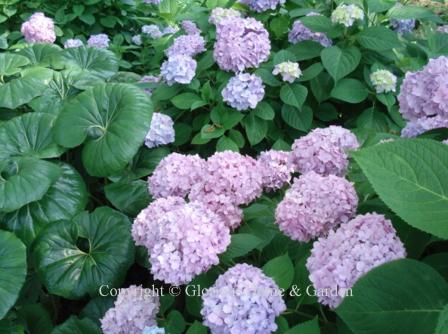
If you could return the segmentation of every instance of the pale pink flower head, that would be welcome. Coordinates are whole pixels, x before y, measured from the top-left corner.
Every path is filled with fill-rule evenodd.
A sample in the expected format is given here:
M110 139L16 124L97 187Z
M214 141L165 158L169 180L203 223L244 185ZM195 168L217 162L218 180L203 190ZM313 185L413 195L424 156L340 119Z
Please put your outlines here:
M310 279L316 290L328 293L319 293L318 298L319 302L332 308L336 308L342 301L359 278L374 268L391 261L406 257L406 250L398 237L392 223L382 215L373 213L360 215L349 222L341 225L336 231L330 231L329 235L318 239L313 245L310 256L307 261L306 266L310 274Z
M262 152L258 158L261 168L263 175L263 187L268 190L274 191L281 188L290 182L292 175L294 171L292 167L288 162L290 153L285 151L270 150Z
M53 20L47 17L41 12L36 12L25 22L21 25L21 32L25 38L28 43L54 43L56 39L55 29Z

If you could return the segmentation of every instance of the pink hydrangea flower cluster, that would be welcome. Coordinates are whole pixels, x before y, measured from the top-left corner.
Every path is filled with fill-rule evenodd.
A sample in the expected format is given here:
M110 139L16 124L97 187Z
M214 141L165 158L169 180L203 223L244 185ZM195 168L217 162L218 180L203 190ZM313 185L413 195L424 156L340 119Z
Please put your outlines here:
M188 35L183 35L176 37L173 43L169 48L165 50L165 54L170 57L177 55L182 55L192 57L196 55L205 51L205 41L203 37L198 34L186 34Z
M248 204L261 195L263 188L263 180L260 165L255 159L235 152L227 151L216 153L207 160L206 167L203 172L203 179L194 186L189 196L190 200L196 200L207 204L210 209L219 215L226 225L233 229L239 226L242 220L242 211L238 206L244 204Z
M170 57L165 61L163 63L161 67L161 74L166 83L171 86L176 83L183 84L188 84L191 82L195 75L197 64L195 60L189 56L181 55L177 54Z
M268 33L262 23L252 18L243 18L232 16L217 24L216 41L214 48L214 57L218 65L221 69L226 71L241 72L248 68L257 68L263 62L269 58L271 47Z
M91 35L88 40L87 43L89 47L94 47L98 48L107 49L109 46L109 41L110 43L109 37L105 34L97 34L95 35Z
M416 137L428 131L439 128L448 128L448 117L444 118L440 116L434 116L436 117L425 118L427 117L414 120L408 121L406 125L401 132L401 137L409 138Z
M266 334L273 333L277 328L275 318L281 313L286 310L286 306L281 296L280 289L273 280L265 275L259 268L246 264L237 264L218 277L215 283L202 297L203 303L203 307L201 313L204 319L204 325L210 328L212 334L243 334Z
M259 161L263 175L263 187L268 190L272 190L274 191L281 188L290 182L292 174L294 171L292 167L288 162L290 153L285 151L269 150L270 151L265 151L260 154L257 160Z
M347 294L347 289L352 288L356 281L370 270L387 262L406 257L405 248L397 236L395 230L390 221L380 214L372 213L359 216L347 223L342 225L335 231L330 231L328 237L319 238L314 244L306 265L310 273L310 279L316 289L320 291L328 291L318 295L319 302L332 308L336 308ZM331 293L335 290L339 293Z
M113 308L109 309L101 320L101 327L104 334L118 334L141 333L146 326L151 326L156 325L156 315L159 309L159 298L152 293L147 293L147 291L140 286L131 285L129 288L121 289Z
M148 179L149 193L155 198L159 198L173 196L185 197L194 185L202 181L204 172L207 165L206 161L201 158L197 155L184 155L176 153L172 153L164 158L163 158L152 174Z
M258 12L263 12L269 10L274 10L280 5L284 4L287 0L241 0L238 2L248 5L251 10Z
M145 213L141 213L135 223L140 225L133 229L133 235L137 243L143 243L148 250L151 264L151 271L155 278L164 281L165 283L179 285L188 283L196 276L206 271L219 262L218 255L226 250L230 242L230 231L215 213L210 210L205 204L193 201L187 204L182 198L176 199L159 199L149 205ZM166 205L170 203L174 204L170 208ZM146 232L144 236L140 236L142 231ZM153 211L156 215L150 215ZM179 204L181 200L184 204Z
M400 112L407 121L412 123L404 130L403 136L409 137L411 134L419 132L417 129L433 128L445 125L448 120L448 57L442 56L435 59L430 59L428 63L422 70L415 72L407 72L403 81L398 99L400 106Z
M295 170L303 174L310 171L313 171L319 174L326 175L333 174L339 176L343 176L346 172L348 165L348 157L346 151L356 149L360 146L355 135L350 131L339 126L330 126L326 128L319 128L315 129L306 135L296 140L292 147L292 152L290 156L290 162L293 166Z
M230 79L222 92L223 101L232 107L240 111L249 109L254 109L263 98L265 93L264 86L261 78L254 74L244 73L239 73Z
M145 138L145 144L148 148L152 148L163 145L166 145L175 141L175 136L174 123L170 116L159 113L153 113L150 128Z
M83 46L83 42L79 39L67 39L64 43L64 48L74 48Z
M36 12L25 22L21 25L21 32L25 38L28 43L54 43L56 39L54 24L53 20L47 17L41 12Z
M322 176L313 172L309 172L300 176L300 178L295 180L292 186L286 193L284 198L277 207L276 212L276 222L279 226L280 230L292 239L297 241L306 242L317 237L324 236L331 230L340 224L345 223L351 219L356 212L358 202L358 198L353 184L345 179L334 175Z

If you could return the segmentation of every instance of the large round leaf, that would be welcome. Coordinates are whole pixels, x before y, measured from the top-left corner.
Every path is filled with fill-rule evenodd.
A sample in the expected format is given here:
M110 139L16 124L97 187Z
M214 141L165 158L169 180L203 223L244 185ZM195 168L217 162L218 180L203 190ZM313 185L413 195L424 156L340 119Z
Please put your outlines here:
M0 319L2 319L8 311L15 303L19 295L20 290L25 280L27 268L26 263L26 249L22 242L10 232L4 231L0 231Z
M29 203L35 201L40 200L48 190L53 183L58 179L61 174L61 170L59 166L53 163L33 158L18 158L7 161L0 161L0 211L9 212L16 210Z
M39 276L50 293L62 296L69 299L78 299L88 294L93 296L97 295L100 285L119 286L124 280L127 270L133 262L134 254L134 248L131 235L131 225L127 217L119 212L107 207L100 207L90 214L86 212L81 213L70 221L66 220L55 222L45 228L39 235L35 242L33 251Z
M62 173L57 181L53 183L41 200L27 204L18 210L5 215L3 218L3 223L6 228L15 232L16 235L20 237L25 244L30 245L33 241L39 232L46 224L59 220L69 220L84 209L88 198L86 187L82 178L74 168L67 164L61 164Z
M53 330L52 334L101 334L99 327L91 320L87 318L80 319L72 315L69 319L62 324L58 326Z
M55 129L55 140L64 147L75 147L85 142L82 156L84 165L89 174L96 176L108 176L125 168L137 152L143 142L150 125L152 110L152 104L148 96L139 88L126 84L101 84L80 94L65 105L56 122Z
M62 68L88 73L101 78L107 78L112 76L118 72L118 60L114 53L104 49L84 47L79 47L77 48L72 48L66 49L60 53L59 57L55 61L55 67Z
M432 267L417 261L404 259L388 263L374 269L361 278L355 285L352 292L352 296L347 296L341 305L336 309L336 313L340 316L355 334L393 334L397 333L420 334L433 334L439 317L448 301L448 284Z
M49 114L37 113L28 113L15 118L3 124L0 130L0 160L13 156L33 156L39 158L53 158L61 155L64 149L55 142L53 138L53 125L55 118Z
M28 58L31 64L45 67L49 66L54 58L58 53L62 51L60 47L54 44L41 44L37 43L39 44L34 44L26 48L22 49L17 53ZM13 56L17 57L16 55Z
M22 56L9 53L4 53L0 54L0 76L8 76L13 75L20 72L22 67L26 65L30 62L27 58Z
M41 94L46 88L45 84L41 80L31 77L27 76L14 79L4 84L0 84L0 108L14 109L30 101L34 98Z

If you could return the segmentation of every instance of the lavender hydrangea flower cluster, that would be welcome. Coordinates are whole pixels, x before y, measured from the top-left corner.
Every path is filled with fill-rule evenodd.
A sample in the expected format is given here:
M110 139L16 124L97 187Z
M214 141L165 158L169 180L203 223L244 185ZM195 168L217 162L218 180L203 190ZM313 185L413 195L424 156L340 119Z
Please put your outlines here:
M134 35L131 39L132 43L134 43L136 45L140 46L142 44L142 40L141 35Z
M205 51L205 41L203 37L198 34L191 34L179 36L175 39L173 43L165 52L168 57L172 57L176 55L182 55L192 57L196 55Z
M254 109L263 98L265 93L264 86L261 78L254 74L244 73L239 73L230 79L222 92L223 101L232 107L240 111L250 109L248 108Z
M191 35L200 34L201 32L200 30L195 23L190 20L183 20L181 24L182 29L188 34Z
M203 174L207 167L206 161L201 158L197 155L184 155L176 153L172 153L164 158L163 158L152 174L148 179L149 193L155 198L159 198L171 196L176 196L183 197L187 196L193 186L197 183L201 182L203 178Z
M324 47L328 47L332 45L332 41L328 38L326 34L321 32L314 32L304 25L300 20L296 20L293 24L292 28L289 32L288 37L288 41L293 44L304 41L314 41L320 44Z
M64 43L64 48L72 48L81 47L83 46L83 42L79 39L67 39Z
M249 203L261 195L263 187L263 178L261 170L261 165L253 158L229 151L225 151L216 153L207 160L206 168L202 172L203 179L193 187L189 196L190 200L196 200L207 204L209 208L220 216L226 225L233 229L237 227L241 222L242 218L242 212L237 206Z
M231 17L241 17L241 12L231 8L228 9L226 8L217 7L212 10L209 18L209 22L215 25L216 25L227 19Z
M397 77L389 71L387 70L377 70L370 74L370 79L375 89L378 94L390 92L395 92L396 89Z
M312 239L325 235L331 230L340 224L345 223L354 216L358 204L358 200L355 189L353 184L345 179L334 175L322 176L313 172L309 172L300 176L300 178L295 180L292 186L286 193L284 198L277 207L276 212L276 222L279 226L280 230L292 239L303 242L307 242Z
M246 264L237 264L218 277L215 283L202 297L203 303L203 307L201 313L204 318L204 325L210 328L212 333L217 334L239 333L264 334L268 334L273 332L278 328L274 320L281 312L285 311L286 306L281 296L280 290L274 281L263 273L259 268Z
M151 326L153 327L145 327L142 334L165 334L165 330L164 328L160 328L156 326Z
M143 0L143 3L147 4L151 4L158 5L161 3L161 0Z
M263 174L263 187L268 190L276 190L281 188L290 182L292 175L294 171L292 167L289 163L289 154L291 153L285 151L269 150L261 153L257 160L260 164L261 170Z
M414 120L408 121L406 125L401 132L401 137L407 138L411 138L416 137L428 131L439 128L448 128L448 118L437 116L434 117L426 118L422 118Z
M160 113L153 113L150 129L147 134L145 138L145 144L148 148L152 148L163 145L166 145L175 141L175 136L174 123L172 119L167 115Z
M53 20L47 17L41 12L36 12L25 22L21 25L21 32L25 39L29 43L54 43L56 39L55 29Z
M260 64L268 59L271 48L268 31L264 28L262 23L252 18L231 17L221 21L217 26L216 37L217 39L214 46L214 58L220 68L225 71L241 72L248 68L257 68Z
M442 33L448 33L448 25L444 25L437 27L436 31Z
M188 84L191 82L195 75L197 63L194 59L188 56L178 54L170 57L165 61L163 63L161 67L161 74L166 83L170 86L176 83L183 84Z
M356 20L364 20L364 14L363 10L356 5L353 4L349 5L344 4L340 4L331 14L331 20L333 23L345 25L343 26L347 27L351 27Z
M372 213L358 216L350 222L343 224L335 231L330 231L328 237L319 239L314 243L310 256L307 261L306 266L310 273L310 279L316 289L323 291L338 291L337 295L330 293L318 295L319 302L332 308L336 308L350 289L360 277L372 269L384 263L406 257L405 249L390 221L380 214Z
M113 308L109 309L101 320L101 327L104 334L118 334L141 333L145 327L156 325L156 315L159 309L159 298L152 293L148 293L140 286L131 285L129 288L121 289Z
M298 63L289 61L287 61L276 65L272 73L276 75L280 74L282 76L282 80L287 82L292 83L302 75L302 71L301 71Z
M87 43L89 47L93 47L107 49L109 46L109 41L110 43L109 37L105 34L98 34L94 35L91 35L88 40Z
M444 118L448 118L448 57L442 56L435 59L430 59L428 63L422 70L415 72L407 72L403 81L398 99L400 106L400 111L406 120L413 120L425 117L429 117L440 116Z
M230 242L230 232L218 216L209 209L205 204L193 201L189 203L180 198L175 200L172 207L166 207L167 199L159 199L150 204L149 208L141 213L134 224L139 224L140 228L133 228L133 237L136 230L145 231L148 235L142 238L139 233L134 237L136 241L144 243L150 257L151 271L155 278L164 281L165 283L179 285L189 283L195 276L207 271L210 267L219 263L218 254L225 251ZM160 212L165 211L164 214L159 214L155 216L147 215L153 211ZM161 208L152 208L159 205L161 201ZM177 204L182 200L184 204Z
M283 5L286 1L287 0L241 0L238 2L248 5L251 10L258 12L263 12L269 10L275 10L279 5Z
M360 146L355 135L348 130L338 126L330 126L328 127L315 129L306 135L296 140L293 145L290 157L290 162L294 167L295 170L303 174L307 172L312 171L322 175L326 175L333 174L339 176L345 175L348 164L348 157L346 151L356 149Z
M159 26L155 25L156 24L153 24L149 25L144 25L142 28L142 33L147 35L152 38L155 39L161 38L163 35L162 31L160 30Z
M391 26L398 34L403 35L407 33L411 33L414 29L416 24L416 20L414 19L391 19L390 22Z

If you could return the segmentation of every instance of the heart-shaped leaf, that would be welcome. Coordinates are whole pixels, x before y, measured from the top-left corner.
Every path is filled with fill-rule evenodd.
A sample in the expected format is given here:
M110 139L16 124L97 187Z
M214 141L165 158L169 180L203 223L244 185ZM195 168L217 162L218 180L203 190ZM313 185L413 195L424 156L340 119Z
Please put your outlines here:
M127 271L134 259L134 247L131 235L131 225L127 217L119 212L107 207L100 207L90 214L84 212L74 217L71 221L67 220L58 221L47 226L39 235L34 244L33 252L39 276L50 293L70 299L78 299L88 294L92 296L98 295L98 289L101 284L106 284L112 287L118 287L123 281Z
M59 46L52 44L37 43L30 46L26 48L22 49L17 53L28 58L32 65L36 65L45 67L49 66L58 53L59 53L63 50Z
M344 77L356 69L361 59L361 54L359 50L355 47L351 47L342 49L337 46L332 46L322 50L321 55L323 65L328 72L334 79L336 81Z
M147 182L139 179L140 180L126 181L108 184L104 189L106 197L116 208L125 213L130 215L135 216L143 209L148 206L148 205L151 200L149 195Z
M59 220L69 220L84 209L87 202L87 192L86 187L82 178L74 168L67 164L61 164L62 175L50 187L41 200L32 202L13 212L6 214L3 219L4 226L19 236L26 245L31 245L40 230L47 224Z
M29 203L35 201L40 200L48 190L53 183L58 179L61 174L61 170L59 166L53 163L33 158L16 158L0 164L0 211L9 212L16 210Z
M388 263L374 269L359 279L353 288L351 296L347 296L335 312L341 317L354 333L371 334L381 333L386 334L404 333L413 334L433 334L439 317L444 307L448 302L448 283L433 269L427 265L417 261L404 259Z
M308 92L307 88L304 86L300 84L287 84L283 86L282 87L280 91L280 97L283 102L296 108L301 109L302 106L306 99Z
M3 53L1 54L0 55L0 76L10 76L20 72L22 67L26 65L30 62L27 58L22 56L9 53Z
M0 231L0 319L2 319L8 311L15 303L19 295L22 286L25 281L27 268L26 259L26 249L22 242L10 232L4 231Z
M46 88L45 84L40 80L38 78L34 78L30 76L25 77L21 77L16 79L13 79L8 82L4 84L0 85L0 108L14 109L20 106L29 102L34 98L41 94Z
M83 163L88 173L94 176L108 176L125 168L135 155L142 144L149 128L152 114L152 104L148 96L140 89L134 86L126 84L100 84L78 95L64 106L55 124L55 139L60 145L71 148L79 145L85 142L82 154Z
M7 159L8 157L23 156L30 156L38 158L52 158L60 156L65 150L53 140L53 125L55 118L49 114L37 113L28 113L15 118L3 124L0 130L0 159Z

